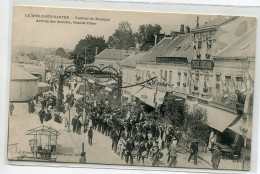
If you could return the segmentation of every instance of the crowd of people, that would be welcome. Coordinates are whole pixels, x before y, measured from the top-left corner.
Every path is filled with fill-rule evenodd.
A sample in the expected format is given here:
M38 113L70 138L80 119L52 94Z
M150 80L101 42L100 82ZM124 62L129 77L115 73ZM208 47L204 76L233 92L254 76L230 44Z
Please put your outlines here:
M107 98L105 100L101 99L98 103L93 93L90 97L86 97L85 101L81 98L74 101L77 113L72 120L73 132L80 134L81 126L84 125L84 133L88 132L89 140L89 144L92 145L93 129L112 139L111 149L120 156L123 161L124 159L126 164L133 165L133 159L136 158L136 160L144 165L144 160L150 158L153 166L159 166L159 162L163 155L162 150L166 148L169 150L168 157L169 165L174 166L174 162L171 162L170 154L175 154L172 152L170 153L171 148L170 147L172 142L178 141L178 131L174 130L172 126L152 121L145 116L144 108L140 107L139 111L135 113L126 112L117 106L112 106ZM90 119L92 124L88 130L88 126ZM69 94L67 98L70 104L71 102ZM82 118L84 114L86 118Z
M134 165L134 157L138 163L145 164L145 160L150 159L153 166L160 166L160 160L164 155L168 155L167 163L169 167L176 167L177 163L177 153L182 153L178 145L181 136L179 131L169 124L161 123L148 117L147 114L142 107L137 105L139 107L138 111L132 113L123 107L119 107L119 105L110 104L110 102L107 98L97 101L96 96L93 94L84 98L75 99L73 92L67 94L64 102L66 111L67 110L75 106L77 114L71 119L72 129L73 133L81 134L82 128L84 133L87 133L88 137L88 142L92 147L93 143L92 141L94 134L94 130L106 136L111 138L111 149L127 164ZM38 114L41 123L49 121L52 117L51 110L56 108L56 97L49 92L49 93L39 95L41 103L41 109ZM198 143L195 139L190 146L190 155L187 161L189 161L193 158L195 166L197 163ZM218 168L220 158L219 147L212 147L212 162L214 168ZM28 109L29 113L35 112L35 105L33 99L28 102ZM54 114L54 120L59 123L61 122L61 118L60 114ZM167 153L163 154L162 150L166 151ZM69 124L68 119L65 123Z

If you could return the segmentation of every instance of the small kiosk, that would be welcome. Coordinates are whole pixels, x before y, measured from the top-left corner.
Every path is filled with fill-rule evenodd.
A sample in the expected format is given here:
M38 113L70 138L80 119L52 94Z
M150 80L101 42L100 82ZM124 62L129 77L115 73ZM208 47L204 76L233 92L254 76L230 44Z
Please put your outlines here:
M31 148L31 151L33 155L33 158L39 158L45 160L52 160L51 155L55 153L57 145L57 141L58 137L60 134L58 131L50 127L43 125L36 127L27 131L26 135L33 135L33 139L29 140L29 144ZM44 141L45 139L45 143Z

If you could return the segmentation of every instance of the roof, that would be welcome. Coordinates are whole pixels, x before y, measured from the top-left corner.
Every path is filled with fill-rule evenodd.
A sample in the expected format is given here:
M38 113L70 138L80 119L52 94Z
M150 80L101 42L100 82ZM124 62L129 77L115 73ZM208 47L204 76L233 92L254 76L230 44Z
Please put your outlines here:
M220 26L225 24L238 18L238 16L220 16L215 19L208 22L203 25L199 26L198 28L192 29L192 31L203 30L203 29L214 28L218 28Z
M120 64L123 66L135 67L136 66L136 62L137 62L144 56L146 52L138 52L140 53L135 54L137 53L133 53L129 56L123 60L122 60Z
M214 57L223 58L242 58L255 57L256 51L256 27L254 27L245 34L236 40L235 40L229 45L224 49L217 53Z
M34 64L35 61L36 63L36 60L32 60L26 55L22 56L18 56L18 62L21 63L30 64Z
M55 62L59 64L63 63L64 64L73 64L73 60L67 58L63 58L59 57L60 58L55 58Z
M191 62L193 55L193 47L192 49L193 38L192 34L186 34L185 38L183 38L182 42L179 43L181 44L175 45L175 48L171 49L170 49L159 56L160 57L178 57L187 58L189 62L190 60Z
M156 61L156 57L162 57L162 55L164 55L168 54L171 50L176 49L176 47L188 37L192 34L182 34L180 35L179 35L173 39L172 37L168 38L167 37L160 41L157 45L152 48L144 55L140 61L141 63L150 62L154 62Z
M118 60L122 60L129 56L134 50L129 50L113 49L106 49L104 50L94 58L99 59L107 59Z
M27 72L21 68L13 64L11 66L11 80L38 80L38 78Z

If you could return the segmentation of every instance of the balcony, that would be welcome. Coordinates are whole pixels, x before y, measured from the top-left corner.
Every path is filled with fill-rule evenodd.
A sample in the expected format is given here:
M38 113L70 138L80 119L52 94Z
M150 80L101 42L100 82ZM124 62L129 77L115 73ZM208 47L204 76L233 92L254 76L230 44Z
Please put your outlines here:
M192 60L191 63L191 68L194 69L210 70L213 70L214 66L214 61L212 60Z

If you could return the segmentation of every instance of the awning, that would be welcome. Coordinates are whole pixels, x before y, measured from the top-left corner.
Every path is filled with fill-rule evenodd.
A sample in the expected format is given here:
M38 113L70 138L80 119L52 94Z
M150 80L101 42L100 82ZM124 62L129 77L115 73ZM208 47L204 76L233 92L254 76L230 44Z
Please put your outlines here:
M243 130L242 132L243 124L243 117L241 117L237 123L230 127L227 128L237 133L238 134L243 135ZM246 136L249 140L250 139L252 138L252 116L249 116L248 128Z
M155 107L155 102L157 102L157 106L162 104L164 100L164 98L166 93L165 92L157 91L156 98L154 99L156 91L155 89L152 89L144 87L145 88L143 88L137 92L134 96L138 98L145 103L153 107Z
M138 98L142 101L144 102L154 93L152 89L146 88L145 87L143 88L133 95Z
M135 86L130 88L131 95L135 95L137 93L143 88L145 87L139 86Z
M156 91L154 90L152 94L150 96L145 102L146 103L149 105L153 107L155 107L155 103L153 102L157 102L157 106L162 104L164 100L165 94L166 94L165 92L157 91L156 97L154 100L155 93Z
M203 108L207 109L207 124L211 127L221 132L223 132L237 117L237 115L233 113L228 112L220 109L214 108L216 107L207 106L200 104L197 105Z

